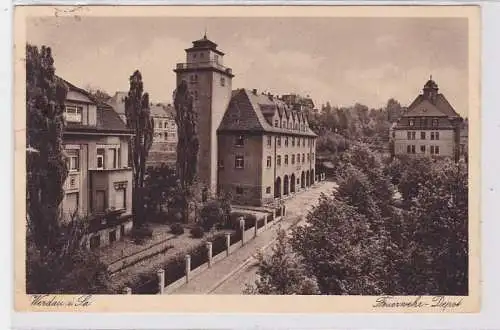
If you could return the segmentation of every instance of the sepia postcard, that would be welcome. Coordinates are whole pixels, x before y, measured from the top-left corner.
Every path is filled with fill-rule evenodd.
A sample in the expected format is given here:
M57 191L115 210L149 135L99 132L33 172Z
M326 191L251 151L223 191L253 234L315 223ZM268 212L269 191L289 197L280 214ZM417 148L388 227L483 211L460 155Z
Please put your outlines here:
M480 7L474 6L37 6L16 6L14 18L15 216L15 307L17 311L61 312L366 313L476 313L480 311Z

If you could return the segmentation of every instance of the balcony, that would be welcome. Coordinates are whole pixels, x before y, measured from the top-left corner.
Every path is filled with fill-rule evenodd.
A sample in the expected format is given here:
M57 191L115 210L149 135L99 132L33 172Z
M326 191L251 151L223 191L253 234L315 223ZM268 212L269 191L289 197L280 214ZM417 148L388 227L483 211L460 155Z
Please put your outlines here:
M222 65L215 61L207 61L205 62L181 63L177 63L176 68L176 70L196 69L207 68L214 68L216 69L224 72L231 75L233 70Z

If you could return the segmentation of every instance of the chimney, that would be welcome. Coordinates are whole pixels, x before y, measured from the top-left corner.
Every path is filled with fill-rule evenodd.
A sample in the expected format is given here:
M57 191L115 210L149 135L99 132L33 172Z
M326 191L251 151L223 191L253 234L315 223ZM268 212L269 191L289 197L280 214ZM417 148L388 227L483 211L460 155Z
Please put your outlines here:
M257 95L257 89L253 89L252 92L254 95Z

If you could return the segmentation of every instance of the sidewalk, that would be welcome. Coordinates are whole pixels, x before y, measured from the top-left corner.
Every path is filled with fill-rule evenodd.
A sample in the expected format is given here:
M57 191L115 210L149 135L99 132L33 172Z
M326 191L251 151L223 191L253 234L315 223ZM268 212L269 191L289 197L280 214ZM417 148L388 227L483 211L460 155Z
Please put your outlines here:
M273 242L276 236L276 231L280 224L283 229L287 229L307 212L308 206L316 200L322 192L327 192L333 188L334 184L330 182L324 182L315 187L301 193L290 199L285 202L287 209L287 214L282 220L270 224L268 229L262 232L255 238L245 243L245 245L224 259L218 262L204 272L193 278L189 282L170 294L207 294L223 282L228 277L245 265L245 262L250 261L259 249Z

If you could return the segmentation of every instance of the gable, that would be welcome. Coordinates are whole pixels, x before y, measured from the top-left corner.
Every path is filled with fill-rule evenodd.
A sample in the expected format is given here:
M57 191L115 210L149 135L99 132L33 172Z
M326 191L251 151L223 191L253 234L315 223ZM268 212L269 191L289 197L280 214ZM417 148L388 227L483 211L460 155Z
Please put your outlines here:
M419 103L413 105L413 107L408 110L403 116L404 117L437 117L446 116L446 114L444 113L428 100L425 99L421 99Z
M227 109L219 126L218 130L234 130L238 131L243 130L249 130L262 131L262 126L252 104L245 91L246 90L240 90L234 94L230 101Z

